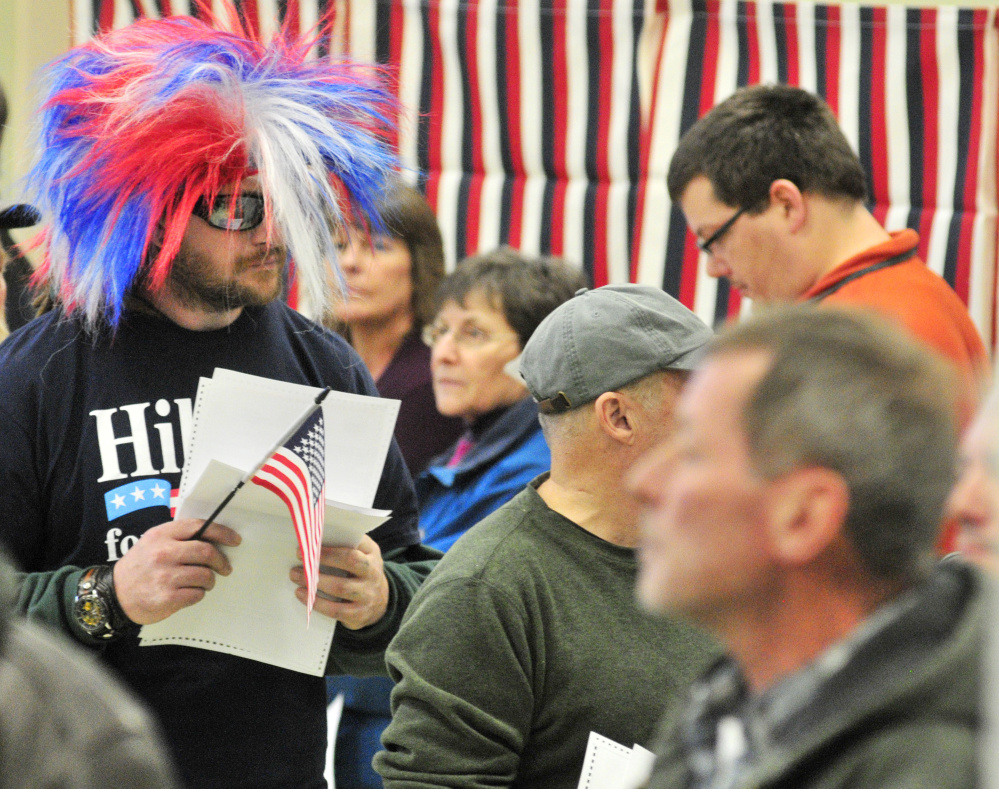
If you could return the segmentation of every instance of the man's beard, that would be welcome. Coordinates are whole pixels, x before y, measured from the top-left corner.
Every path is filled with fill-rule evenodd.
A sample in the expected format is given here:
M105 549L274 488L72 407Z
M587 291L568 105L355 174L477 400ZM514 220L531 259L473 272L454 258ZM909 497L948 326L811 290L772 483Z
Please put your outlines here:
M269 303L279 296L282 288L281 268L273 269L261 269L244 282L240 282L240 275L268 257L275 257L283 264L287 254L283 247L272 247L265 252L237 259L233 265L233 278L223 278L218 275L216 265L203 256L182 248L174 259L166 286L184 307L220 313L247 306L262 306Z

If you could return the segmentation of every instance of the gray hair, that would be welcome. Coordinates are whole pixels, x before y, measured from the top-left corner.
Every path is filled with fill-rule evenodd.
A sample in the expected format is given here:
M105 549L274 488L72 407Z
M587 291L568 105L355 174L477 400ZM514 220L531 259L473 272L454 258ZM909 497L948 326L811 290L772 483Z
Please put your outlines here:
M680 387L690 375L690 371L665 369L652 372L615 390L627 395L638 402L646 411L658 409L667 393L666 379L673 379ZM539 413L538 418L545 438L550 447L573 440L582 432L586 414L592 409L593 400L567 411L556 414L547 414Z
M939 529L944 503L954 480L956 449L955 379L943 361L880 318L854 310L798 306L773 310L720 334L708 355L760 350L771 358L771 365L748 400L742 418L755 471L770 480L802 467L818 466L835 471L846 482L850 498L844 529L868 570L887 579L920 576Z

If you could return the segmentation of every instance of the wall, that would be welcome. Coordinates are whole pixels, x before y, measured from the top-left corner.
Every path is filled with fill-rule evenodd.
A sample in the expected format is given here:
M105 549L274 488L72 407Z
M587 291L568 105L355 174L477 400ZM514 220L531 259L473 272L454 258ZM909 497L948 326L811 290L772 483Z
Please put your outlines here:
M27 171L30 160L27 145L29 122L34 102L31 85L33 76L40 66L67 49L71 40L70 19L70 0L0 0L0 80L7 95L9 113L8 124L0 154L0 198L9 200L17 197L16 183Z

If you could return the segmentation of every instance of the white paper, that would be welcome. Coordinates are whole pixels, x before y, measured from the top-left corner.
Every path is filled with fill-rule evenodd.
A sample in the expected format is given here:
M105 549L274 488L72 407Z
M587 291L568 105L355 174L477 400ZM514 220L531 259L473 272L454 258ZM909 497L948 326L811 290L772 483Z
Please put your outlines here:
M202 381L194 410L191 446L186 454L179 494L182 500L212 459L240 469L252 469L322 389L278 381L217 368L212 378ZM398 413L399 401L332 391L322 403L326 434L326 496L332 500L362 507L372 506Z
M645 784L651 774L655 754L637 744L629 748L591 730L588 741L583 768L577 789L635 789Z
M228 653L318 676L323 676L336 621L317 613L307 624L306 608L294 595L296 586L289 578L289 569L302 563L297 557L297 541L286 506L274 493L249 482L236 495L218 519L237 530L243 538L240 546L224 549L234 571L228 576L216 576L216 584L200 603L180 610L164 621L140 629L141 645L179 644ZM213 460L178 511L178 517L206 518L244 473ZM382 510L344 509L327 500L323 544L356 547L362 535L386 521L389 513Z
M288 571L299 564L297 540L286 505L272 492L252 483L245 484L217 519L242 534L241 545L225 550L234 571L228 576L216 576L216 586L198 603L140 630L140 645L180 644L232 654L318 676L324 673L336 621L317 613L308 624L306 607L296 599ZM320 390L220 369L199 385L192 430L181 483L177 517L207 518L246 472L255 466ZM326 483L327 499L323 544L356 547L362 536L388 519L390 512L369 509L377 489L399 407L399 402L331 391L323 403L326 432Z

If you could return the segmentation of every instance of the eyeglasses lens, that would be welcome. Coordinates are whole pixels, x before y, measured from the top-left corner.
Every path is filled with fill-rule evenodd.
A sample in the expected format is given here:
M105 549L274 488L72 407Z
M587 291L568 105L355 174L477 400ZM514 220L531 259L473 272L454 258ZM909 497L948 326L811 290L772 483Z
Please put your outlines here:
M262 195L243 193L236 197L229 195L219 195L209 209L203 197L195 206L194 213L216 228L231 231L247 231L258 227L264 220L264 200Z

